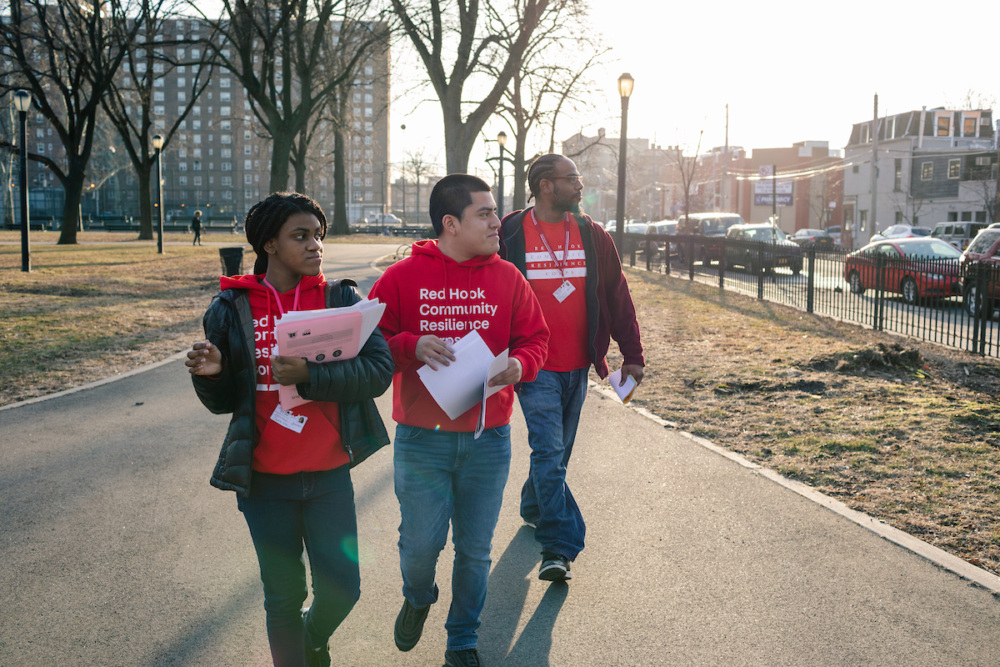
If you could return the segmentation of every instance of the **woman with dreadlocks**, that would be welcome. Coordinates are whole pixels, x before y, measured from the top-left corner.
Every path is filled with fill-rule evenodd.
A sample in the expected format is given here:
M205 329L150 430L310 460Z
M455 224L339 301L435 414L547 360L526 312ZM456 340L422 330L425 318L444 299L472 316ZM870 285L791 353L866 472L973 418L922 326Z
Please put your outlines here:
M297 193L275 193L251 208L245 219L245 233L257 256L253 275L224 277L203 321L206 339L193 345L186 362L200 401L212 412L233 414L211 483L218 488L235 491L257 553L264 590L267 632L274 666L331 665L328 641L360 596L356 517L350 468L390 441L372 400L388 389L393 371L392 353L377 329L355 358L320 364L275 354L274 322L288 311L348 306L361 299L352 280L328 282L321 272L326 218L316 201ZM287 411L279 405L278 385L293 385L309 402ZM301 608L308 594L302 547L309 556L314 600L308 611Z

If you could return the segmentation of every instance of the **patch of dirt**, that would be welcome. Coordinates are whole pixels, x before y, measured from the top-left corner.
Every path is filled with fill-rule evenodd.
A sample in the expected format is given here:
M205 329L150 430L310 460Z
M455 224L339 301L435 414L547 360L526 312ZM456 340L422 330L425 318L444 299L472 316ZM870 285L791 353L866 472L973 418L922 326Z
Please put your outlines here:
M632 401L689 432L703 436L758 463L804 483L990 571L1000 574L1000 514L995 505L1000 486L1000 414L996 398L1000 389L1000 364L995 360L845 324L665 276L635 271L628 274L639 317L647 359L646 378Z

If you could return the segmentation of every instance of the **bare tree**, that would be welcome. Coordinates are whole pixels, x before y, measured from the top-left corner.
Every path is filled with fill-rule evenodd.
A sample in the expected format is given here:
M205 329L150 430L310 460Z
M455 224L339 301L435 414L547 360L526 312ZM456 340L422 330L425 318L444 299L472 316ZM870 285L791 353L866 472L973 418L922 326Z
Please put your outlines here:
M550 4L539 20L539 26L532 35L521 62L498 105L498 110L513 134L514 144L511 150L514 182L513 208L522 208L526 203L526 173L528 163L539 155L527 156L527 147L532 132L548 126L548 152L555 152L555 130L557 121L565 106L583 102L585 94L590 88L587 76L595 64L610 51L610 47L603 47L587 34L581 35L578 28L586 19L586 6L574 0L556 0ZM505 48L510 49L518 33L513 27L505 26L497 32L503 40ZM496 13L492 18L493 24L502 26L507 17ZM499 78L500 72L487 64L484 69Z
M678 145L673 147L672 161L679 175L683 189L684 203L684 221L678 225L678 233L691 234L689 216L691 210L690 199L692 186L697 176L699 164L698 156L704 131L700 131L697 145L693 157L684 157L682 147Z
M221 18L210 20L193 0L192 5L214 28L208 43L220 66L230 71L247 91L255 115L272 138L270 189L274 191L288 189L289 169L296 140L308 135L310 122L321 110L338 85L354 76L356 66L373 46L385 44L387 37L385 24L366 16L371 6L370 0L224 0ZM354 46L345 65L337 58L343 55L336 45L345 42ZM304 174L296 174L296 188L304 189Z
M428 160L423 150L416 151L408 151L402 166L401 171L405 177L410 176L415 184L415 204L413 210L416 224L420 224L421 220L421 187L422 179L429 175L435 166L433 163Z
M163 137L163 150L168 147L176 131L180 128L210 81L213 69L209 50L197 47L204 43L200 40L185 39L181 34L167 39L166 23L178 16L179 0L140 0L143 8L137 40L129 46L121 72L102 99L103 108L118 130L127 155L134 169L139 187L140 239L153 239L153 210L151 186L155 155L151 140L155 133ZM156 81L165 78L178 66L189 67L192 75L185 97L187 101L179 106L180 111L168 128L164 118L154 118L153 100ZM164 122L161 130L156 129L156 120Z
M493 115L505 90L521 64L533 34L550 4L550 0L510 0L507 5L476 0L433 1L416 3L392 0L392 6L402 25L403 30L419 55L441 106L444 122L446 166L449 173L467 172L470 153L488 119ZM510 17L500 25L490 19L497 16ZM490 65L497 75L485 75L485 65ZM505 41L498 31L511 31ZM477 103L467 101L473 96L481 101ZM485 94L474 95L481 89Z
M142 20L144 7L131 0L106 0L98 5L85 2L64 2L52 3L47 0L22 0L8 4L11 12L0 24L0 45L5 53L4 66L11 69L0 73L0 91L23 87L31 93L33 110L44 117L62 144L65 156L58 160L48 155L31 154L32 159L45 165L62 184L65 194L60 244L75 244L87 167L92 151L98 112Z

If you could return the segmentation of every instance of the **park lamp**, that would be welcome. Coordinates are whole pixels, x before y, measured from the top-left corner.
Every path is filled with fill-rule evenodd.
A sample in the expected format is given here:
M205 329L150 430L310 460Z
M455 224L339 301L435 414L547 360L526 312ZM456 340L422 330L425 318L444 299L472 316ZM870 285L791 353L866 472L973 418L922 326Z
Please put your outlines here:
M32 100L31 95L27 90L19 89L14 94L14 104L19 116L19 178L21 226L21 244L22 272L30 272L30 234L27 166L27 114Z
M157 194L156 206L158 210L157 227L157 250L158 254L164 254L163 239L163 225L164 221L163 198L162 163L161 153L164 143L162 135L157 134L152 137L152 144L155 151Z
M632 93L634 85L634 78L628 73L623 73L618 80L618 88L620 95L623 99L628 99Z
M501 148L505 147L507 139L507 135L504 131L500 131L497 136L497 141Z
M32 99L31 94L27 91L19 88L14 95L14 104L17 111L22 112L27 112L30 108Z
M623 241L625 222L624 223L625 207L627 132L628 102L634 86L634 78L627 72L618 77L618 89L621 99L621 125L618 167L618 185L616 215L616 224L614 238L620 258L622 255Z

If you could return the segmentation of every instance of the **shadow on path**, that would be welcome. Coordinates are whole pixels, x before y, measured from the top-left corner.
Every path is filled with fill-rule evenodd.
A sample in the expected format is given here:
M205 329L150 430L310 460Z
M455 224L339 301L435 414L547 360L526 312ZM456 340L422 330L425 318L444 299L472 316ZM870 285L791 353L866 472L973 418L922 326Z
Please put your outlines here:
M568 593L568 586L564 583L550 584L523 631L517 636L518 623L524 610L530 586L540 561L540 552L531 528L523 526L516 534L491 572L489 587L490 593L482 614L483 630L480 637L480 651L498 664L548 666L552 641L552 633L556 620Z

